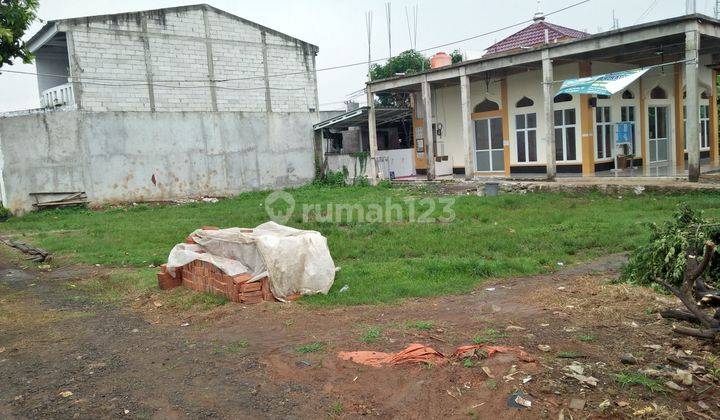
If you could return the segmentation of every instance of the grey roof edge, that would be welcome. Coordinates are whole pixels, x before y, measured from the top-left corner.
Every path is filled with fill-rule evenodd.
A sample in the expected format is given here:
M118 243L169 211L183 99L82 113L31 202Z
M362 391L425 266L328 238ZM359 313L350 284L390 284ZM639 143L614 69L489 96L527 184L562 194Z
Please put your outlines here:
M310 48L317 54L320 51L318 46L249 20L217 8L208 4L202 3L198 4L134 11L108 14L86 16L62 19L50 20L35 34L26 43L31 44L36 43L49 28L59 23L78 24L84 24L90 21L106 20L106 19L114 16L131 15L163 11L168 12L173 12L193 10L209 10L252 26L258 29L281 37L289 41L302 44ZM38 45L37 48L43 47Z
M369 112L369 108L367 105L358 108L319 122L313 125L313 129L317 130L335 125L335 124L356 116L360 116ZM380 114L385 112L392 113L407 113L408 115L412 115L412 110L408 108L375 107L376 114Z
M467 65L499 58L516 56L544 49L551 49L560 46L564 46L576 43L587 42L605 37L634 31L654 26L694 20L705 21L720 25L720 20L711 17L703 14L696 13L679 16L616 29L595 34L590 34L587 36L558 44L545 45L527 50L493 54L489 56L472 60L464 61L454 64L420 72L413 73L409 75L395 76L366 82L367 86L379 83L396 80L400 80L407 77L413 77L450 69L463 67Z

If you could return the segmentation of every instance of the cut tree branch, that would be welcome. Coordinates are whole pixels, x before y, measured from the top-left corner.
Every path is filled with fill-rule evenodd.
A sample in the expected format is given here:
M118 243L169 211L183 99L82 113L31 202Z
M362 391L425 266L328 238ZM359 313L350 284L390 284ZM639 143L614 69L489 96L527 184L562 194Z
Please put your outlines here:
M713 339L717 336L718 331L711 329L701 329L685 327L677 325L673 325L673 331L680 334L693 336L701 338Z

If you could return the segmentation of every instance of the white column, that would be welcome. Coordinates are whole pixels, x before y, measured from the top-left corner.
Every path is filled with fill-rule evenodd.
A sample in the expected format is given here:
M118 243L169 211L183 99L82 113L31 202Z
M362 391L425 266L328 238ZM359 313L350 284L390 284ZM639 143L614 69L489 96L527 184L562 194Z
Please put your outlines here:
M433 121L432 114L432 105L431 88L429 83L426 78L421 84L423 101L425 112L426 151L426 155L428 160L427 179L430 180L434 180L436 176L435 163L435 150L434 131L432 125Z
M367 167L367 176L370 183L374 185L377 183L378 173L376 158L377 152L377 138L376 119L375 110L374 95L371 91L369 86L367 86L367 103L369 108L368 115L369 150L369 161Z
M542 54L543 98L544 122L544 142L546 146L546 168L547 178L552 181L556 175L555 137L554 137L553 88L552 84L553 78L553 69L548 50L544 50Z
M686 131L685 136L688 154L688 179L692 182L698 182L700 174L699 120L698 71L699 64L698 49L698 33L695 23L691 30L686 31L685 36L685 59L690 61L686 61L685 66L686 88ZM675 92L676 95L682 95L682 92Z
M470 181L473 177L474 169L474 151L472 127L472 112L470 98L470 81L469 76L465 75L460 76L460 91L461 107L462 129L463 127L462 136L465 153L465 179Z

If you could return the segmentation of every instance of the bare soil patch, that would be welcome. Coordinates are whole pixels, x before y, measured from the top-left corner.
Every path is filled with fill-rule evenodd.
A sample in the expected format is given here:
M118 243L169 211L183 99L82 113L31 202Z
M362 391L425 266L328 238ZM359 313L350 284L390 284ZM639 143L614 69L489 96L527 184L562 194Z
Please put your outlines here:
M303 304L227 304L209 311L179 310L162 303L166 296L162 291L142 295L124 305L104 305L73 289L72 284L98 274L98 270L74 266L49 272L17 268L9 259L0 255L0 375L5 380L0 390L0 417L88 418L121 416L155 418L356 417L360 415L413 418L461 417L502 418L557 418L561 412L576 417L628 417L643 409L646 416L699 418L693 410L715 418L720 415L719 396L715 382L697 376L683 391L652 391L640 385L621 386L615 374L670 364L666 356L680 351L700 365L717 350L713 345L671 334L668 322L659 318L657 311L675 299L646 289L610 284L625 256L614 255L585 265L569 267L555 274L484 282L483 286L466 295L409 300L393 305L320 308ZM511 354L497 354L488 359L439 366L419 365L373 368L338 359L337 352L356 350L400 351L411 343L424 343L446 354L474 340L521 347L538 359L538 363L523 363ZM598 386L583 386L563 369L575 361L583 366L584 374L598 379ZM523 390L533 402L530 409L507 408L507 397L516 390ZM619 358L630 353L638 364L624 366ZM583 409L570 409L572 398L585 401ZM481 368L489 368L492 378Z

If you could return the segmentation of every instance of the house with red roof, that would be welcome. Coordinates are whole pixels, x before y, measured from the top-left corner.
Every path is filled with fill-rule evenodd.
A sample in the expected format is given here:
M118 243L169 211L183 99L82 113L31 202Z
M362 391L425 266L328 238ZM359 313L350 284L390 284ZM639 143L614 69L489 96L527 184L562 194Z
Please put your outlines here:
M587 33L551 23L545 21L545 17L541 12L537 12L533 18L534 23L507 37L487 48L486 55L490 55L495 54L521 50L534 47L546 43L556 43L583 38L588 35Z
M719 167L716 75L720 67L720 21L706 15L692 14L593 34L548 22L539 11L529 25L488 47L483 57L412 74L367 82L368 102L374 105L374 95L382 93L405 94L411 97L413 119L414 177L464 176L467 180L479 177L575 177L613 175L686 177L696 181L701 172ZM370 145L369 177L377 179L375 155L377 139L373 127L369 127ZM371 105L369 125L375 121Z

